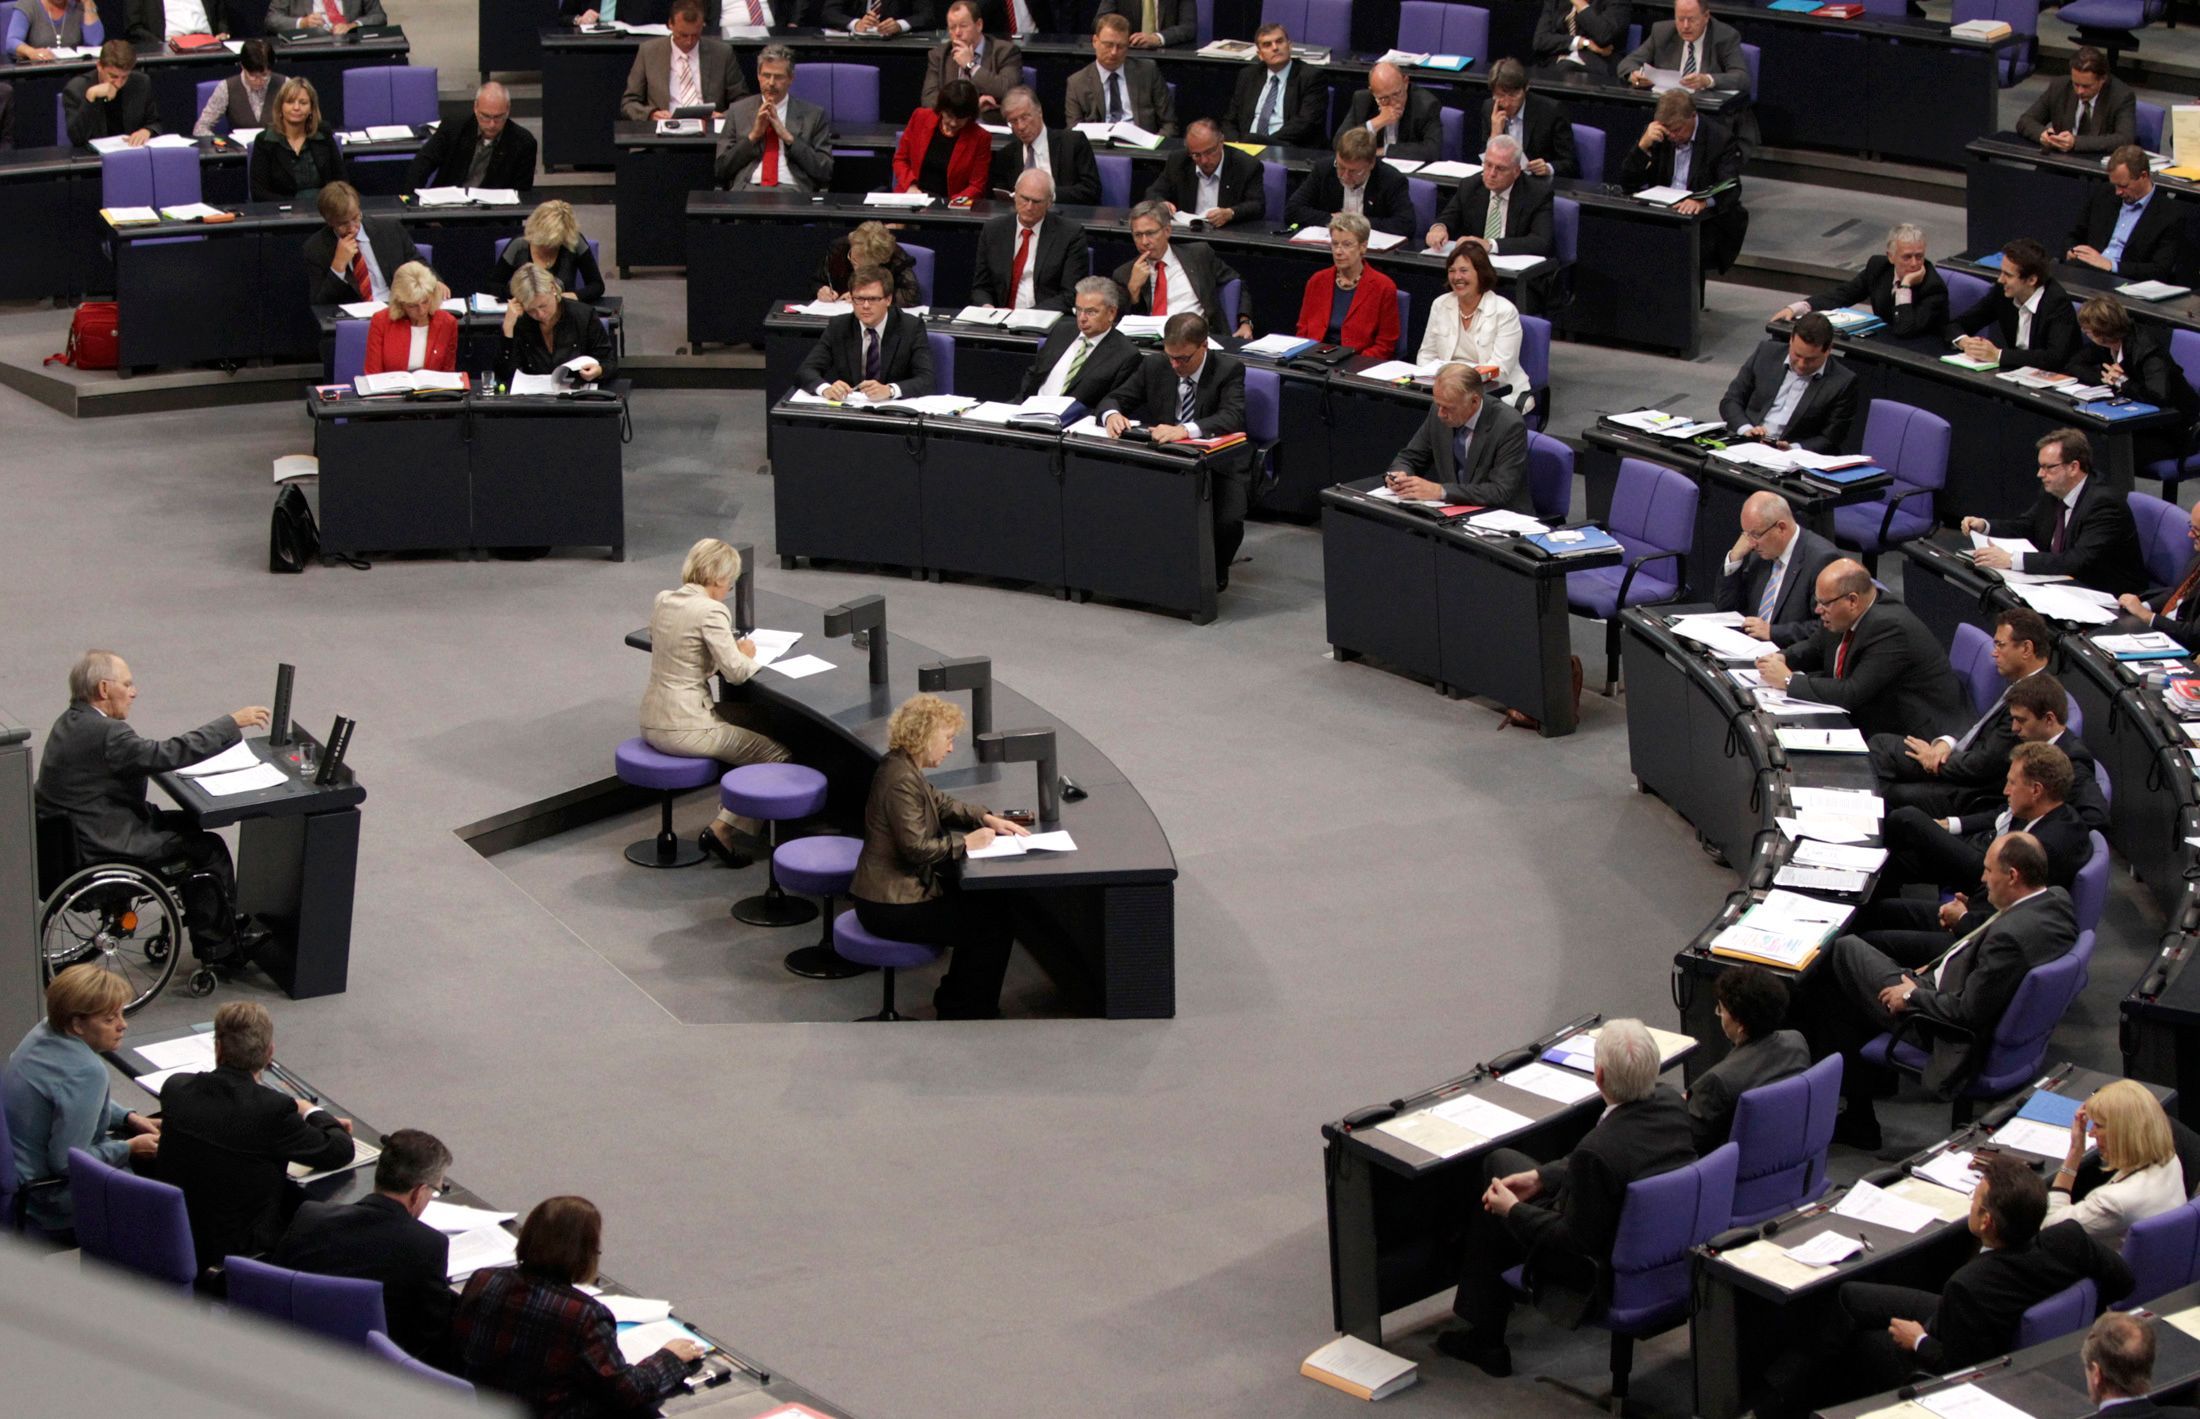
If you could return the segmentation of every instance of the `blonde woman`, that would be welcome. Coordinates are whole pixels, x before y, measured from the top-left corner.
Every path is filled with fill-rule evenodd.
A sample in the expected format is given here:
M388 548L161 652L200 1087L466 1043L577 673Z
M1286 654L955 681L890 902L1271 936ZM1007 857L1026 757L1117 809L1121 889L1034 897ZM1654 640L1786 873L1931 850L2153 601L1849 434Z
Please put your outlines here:
M2047 1224L2074 1218L2096 1240L2119 1251L2132 1224L2183 1205L2189 1192L2165 1112L2153 1095L2135 1080L2115 1080L2092 1095L2074 1117L2066 1158L2052 1181L2048 1197ZM2071 1195L2077 1172L2087 1150L2089 1130L2109 1178L2074 1203Z
M604 296L605 284L594 252L590 248L570 204L562 200L550 200L539 205L526 220L522 235L509 241L499 255L496 278L499 287L508 286L512 274L529 262L554 274L567 298L594 304Z
M714 674L738 685L757 671L754 642L737 636L726 598L742 572L739 551L720 539L706 536L691 547L682 568L682 586L657 594L650 619L652 646L649 679L641 705L641 735L654 748L670 754L712 758L730 767L789 760L788 750L773 739L730 722L711 692ZM723 810L697 840L703 852L730 867L746 867L763 848L759 821Z
M253 144L250 165L251 200L294 203L315 201L320 188L346 177L344 162L332 136L325 130L317 92L309 80L293 77L284 82L266 113L267 123Z
M915 258L899 247L892 232L881 222L869 221L833 241L815 279L820 283L815 299L826 302L846 302L848 287L856 269L875 265L892 276L894 305L901 308L921 304L915 273Z
M390 280L388 304L369 320L364 367L366 374L420 370L455 371L459 337L458 319L453 313L440 309L447 290L428 266L414 260L399 267Z
M530 263L513 272L509 287L510 294L503 322L497 365L499 382L508 386L515 372L546 376L578 357L585 361L576 371L585 382L612 379L617 361L609 335L589 303L566 299L562 286L548 270Z
M888 748L875 774L864 813L864 841L850 892L864 928L886 938L953 948L950 969L934 996L940 1019L998 1017L1000 992L1013 940L1009 922L996 901L961 893L957 873L968 852L989 846L996 834L1027 835L1029 830L978 805L957 800L936 788L924 773L944 763L965 720L961 709L935 695L921 693L901 703L888 722Z
M101 1055L118 1047L127 1027L124 1011L133 990L120 975L90 963L72 966L56 975L45 992L45 1017L28 1031L7 1061L4 1086L5 1111L11 1129L15 1172L23 1185L59 1179L59 1187L41 1187L26 1193L27 1218L34 1226L63 1241L73 1224L73 1209L67 1186L67 1153L81 1147L115 1168L156 1156L160 1134L159 1123L114 1104L109 1091L110 1073Z

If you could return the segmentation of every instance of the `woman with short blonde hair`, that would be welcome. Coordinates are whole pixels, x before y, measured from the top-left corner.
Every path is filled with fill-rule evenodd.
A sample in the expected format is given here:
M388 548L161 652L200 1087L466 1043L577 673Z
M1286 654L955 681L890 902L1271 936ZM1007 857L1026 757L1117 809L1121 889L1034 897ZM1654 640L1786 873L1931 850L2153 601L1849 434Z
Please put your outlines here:
M0 1092L12 1138L13 1160L29 1223L57 1241L72 1241L73 1207L67 1184L69 1149L80 1148L117 1168L158 1154L159 1124L113 1103L109 1090L110 1072L102 1056L118 1047L128 1027L124 1011L134 992L122 976L91 962L61 970L46 987L45 1017L27 1032L8 1060Z
M1387 275L1365 264L1366 250L1373 228L1363 215L1339 211L1329 223L1333 267L1312 273L1306 284L1296 330L1298 337L1346 347L1364 354L1388 358L1395 354L1400 337L1397 288Z
M845 302L854 274L858 268L876 266L888 272L892 281L891 292L895 306L904 307L921 304L913 255L900 247L892 231L879 221L866 221L850 232L834 239L816 275L818 288L815 299L825 302Z
M371 318L367 331L364 373L425 370L456 371L459 329L457 316L441 308L448 290L427 265L412 260L399 266L389 279L388 304Z
M2073 1118L2065 1161L2054 1177L2048 1197L2047 1224L2073 1218L2096 1240L2119 1251L2132 1225L2185 1204L2189 1191L2167 1116L2153 1094L2137 1081L2126 1079L2111 1082L2089 1097ZM2073 1193L2078 1171L2088 1147L2089 1132L2097 1144L2101 1164L2110 1176L2074 1202Z
M497 364L499 382L508 386L515 374L552 375L577 359L576 373L587 382L612 379L617 359L610 337L591 304L567 297L563 285L553 272L530 261L511 272Z
M606 287L595 253L591 249L570 203L555 198L538 205L525 221L522 234L508 241L497 256L497 281L508 282L512 273L530 264L546 269L557 278L566 298L592 304L603 299Z

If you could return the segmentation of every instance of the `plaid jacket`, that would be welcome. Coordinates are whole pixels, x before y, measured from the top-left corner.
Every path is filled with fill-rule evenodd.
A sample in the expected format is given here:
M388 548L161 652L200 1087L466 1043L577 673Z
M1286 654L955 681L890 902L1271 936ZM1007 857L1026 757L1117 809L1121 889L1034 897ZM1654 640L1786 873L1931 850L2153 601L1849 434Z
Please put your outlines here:
M607 1307L568 1284L512 1266L475 1272L462 1295L454 1323L468 1380L521 1399L539 1419L595 1419L599 1416L655 1415L659 1401L677 1392L687 1366L662 1348L637 1365L628 1366L617 1347L615 1323Z

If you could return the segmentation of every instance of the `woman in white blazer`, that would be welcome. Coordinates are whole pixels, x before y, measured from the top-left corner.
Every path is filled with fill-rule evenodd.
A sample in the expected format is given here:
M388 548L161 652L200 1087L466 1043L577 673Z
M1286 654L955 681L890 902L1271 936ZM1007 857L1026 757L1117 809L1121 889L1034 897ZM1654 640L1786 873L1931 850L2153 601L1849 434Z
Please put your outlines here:
M1517 306L1496 291L1496 274L1483 247L1470 240L1460 240L1447 261L1448 293L1434 301L1417 358L1422 364L1432 361L1455 361L1498 369L1494 382L1511 387L1506 402L1525 413L1530 407L1528 381L1519 364L1522 330Z
M2119 1251L2133 1224L2184 1205L2189 1192L2167 1118L2159 1102L2138 1082L2126 1079L2113 1082L2093 1094L2075 1116L2065 1160L2050 1184L2046 1224L2075 1218L2092 1238ZM2088 1130L2111 1176L2074 1203L2071 1197L2076 1175L2088 1146Z

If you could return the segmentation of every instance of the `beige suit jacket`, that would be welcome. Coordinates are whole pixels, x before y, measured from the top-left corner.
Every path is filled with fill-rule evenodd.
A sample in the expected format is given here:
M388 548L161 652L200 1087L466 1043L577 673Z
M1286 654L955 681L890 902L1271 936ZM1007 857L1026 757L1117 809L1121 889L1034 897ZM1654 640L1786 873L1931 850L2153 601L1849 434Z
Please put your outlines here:
M676 731L713 730L720 726L710 681L713 674L722 674L731 683L745 682L759 667L737 647L730 607L712 597L699 585L689 584L657 594L650 622L652 645L649 681L641 703L640 726L643 730Z
M673 102L670 70L672 41L664 36L647 39L638 49L629 74L621 108L622 117L636 121L647 120L652 112L673 110L678 106ZM699 40L697 50L699 87L703 101L722 114L750 90L729 46L707 34Z

